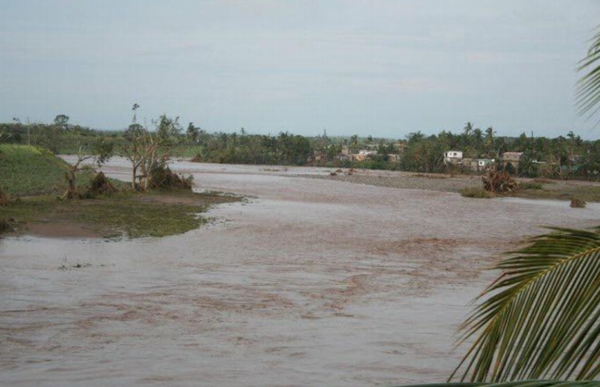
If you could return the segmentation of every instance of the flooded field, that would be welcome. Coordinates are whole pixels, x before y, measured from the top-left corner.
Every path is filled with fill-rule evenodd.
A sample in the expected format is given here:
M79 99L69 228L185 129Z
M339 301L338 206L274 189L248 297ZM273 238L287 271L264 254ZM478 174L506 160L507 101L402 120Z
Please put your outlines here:
M172 169L194 175L197 189L230 192L247 196L248 201L218 206L209 213L214 219L212 225L174 237L115 242L98 239L56 239L25 236L0 239L0 384L15 386L332 386L385 386L446 380L465 348L453 351L456 328L471 308L467 305L489 282L494 274L483 270L525 237L543 232L541 225L584 227L598 225L600 206L593 204L584 209L571 209L567 202L502 199L485 200L467 199L450 192L399 189L307 178L299 175L328 174L325 169L212 165L178 162ZM103 169L113 177L128 178L127 164L117 159Z

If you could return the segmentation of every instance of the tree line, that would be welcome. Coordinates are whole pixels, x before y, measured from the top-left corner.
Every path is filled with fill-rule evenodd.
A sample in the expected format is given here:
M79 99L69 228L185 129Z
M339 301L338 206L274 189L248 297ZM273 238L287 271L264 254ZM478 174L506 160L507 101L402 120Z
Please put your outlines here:
M141 135L157 149L168 148L164 155L192 158L196 161L218 163L276 165L312 165L338 167L400 170L417 172L438 173L449 172L449 167L444 162L443 153L452 150L462 151L465 158L502 160L503 152L523 152L517 167L512 168L511 172L524 177L572 178L600 179L600 140L586 141L572 131L554 138L538 137L524 133L517 137L500 136L492 126L483 130L468 121L463 129L455 133L445 130L433 135L426 135L419 131L410 133L403 139L390 139L353 136L345 137L329 137L326 133L312 137L296 135L284 130L275 135L248 134L243 128L237 133L209 132L190 122L184 129L178 119L164 115L151 122L150 127L145 127L137 122L136 115L139 105L134 105L133 121L126 129L109 131L92 129L83 126L69 124L69 117L63 114L57 115L52 123L25 123L15 118L12 122L0 123L0 142L27 144L44 147L55 153L74 154L81 151L102 147L105 153L111 146L114 154L126 157L131 152L133 139ZM355 154L364 149L370 151L368 156L359 161L343 155ZM462 172L470 172L467 167Z

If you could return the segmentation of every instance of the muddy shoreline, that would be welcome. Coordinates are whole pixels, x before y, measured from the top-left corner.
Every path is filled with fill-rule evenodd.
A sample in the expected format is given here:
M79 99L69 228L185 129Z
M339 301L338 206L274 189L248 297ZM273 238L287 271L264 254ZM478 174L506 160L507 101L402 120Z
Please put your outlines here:
M112 242L81 238L68 240L22 236L0 240L0 369L0 384L19 386L131 385L220 386L371 386L445 381L464 350L453 351L456 327L470 310L467 305L487 284L494 274L483 271L505 250L526 237L543 232L541 225L580 227L595 226L600 210L595 204L577 212L566 204L538 202L534 205L517 200L469 200L451 192L390 188L285 175L325 174L320 170L291 168L287 171L265 171L263 167L210 165L179 162L172 169L193 174L199 190L225 191L252 197L248 202L219 205L208 213L217 220L209 226L171 237ZM116 159L104 169L112 177L128 176L127 166Z

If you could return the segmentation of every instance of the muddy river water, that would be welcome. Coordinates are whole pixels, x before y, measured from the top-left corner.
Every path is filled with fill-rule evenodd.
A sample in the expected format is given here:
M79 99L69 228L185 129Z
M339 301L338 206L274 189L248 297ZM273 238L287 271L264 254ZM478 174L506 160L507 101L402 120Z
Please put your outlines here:
M95 239L54 239L29 236L9 237L0 241L0 385L21 386L383 386L446 380L466 348L453 349L456 328L471 308L468 304L495 275L484 270L504 251L527 236L543 232L539 225L586 227L598 224L600 207L591 204L585 209L571 209L566 202L465 199L454 193L388 188L298 177L293 174L327 173L317 169L295 169L179 163L173 169L194 174L197 189L224 191L249 196L245 202L221 205L209 211L214 220L209 226L177 236L114 242ZM126 164L116 159L104 169L113 177L129 177Z

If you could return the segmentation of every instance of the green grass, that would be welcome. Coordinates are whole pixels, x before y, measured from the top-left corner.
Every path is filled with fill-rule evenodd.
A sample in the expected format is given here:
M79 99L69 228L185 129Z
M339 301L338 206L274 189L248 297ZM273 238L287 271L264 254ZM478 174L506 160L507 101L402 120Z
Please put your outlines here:
M158 237L183 233L196 228L206 222L207 218L197 215L206 211L210 204L237 201L241 198L224 196L213 193L195 194L190 191L177 191L155 192L143 195L130 191L123 191L109 198L64 201L56 199L68 189L65 174L69 167L67 163L46 150L29 146L0 144L0 183L12 202L7 206L0 207L0 220L6 220L18 231L26 231L28 223L46 223L59 226L74 223L80 223L94 229L101 236L138 238L147 236ZM82 188L88 184L93 175L93 171L78 172L77 183ZM113 182L119 189L123 189L124 183Z
M11 219L18 222L19 224L37 221L42 221L51 214L55 206L60 203L55 198L48 196L40 196L38 197L31 197L23 199L20 199L7 206L0 207L0 219Z
M494 195L487 191L482 188L476 187L467 187L462 189L458 192L464 197L473 198L484 198L488 199L494 197L492 196Z
M530 189L520 190L513 193L512 196L527 198L540 199L569 200L573 197L576 197L587 202L600 202L600 186L592 185L571 185L560 182L547 186L544 185L541 189Z
M0 144L0 183L5 191L10 196L24 196L48 194L58 195L63 193L67 187L65 173L69 167L68 163L57 157L47 150L31 146L22 145ZM83 173L79 181L87 180L92 175L88 173Z
M528 190L539 190L543 189L543 185L542 183L534 182L524 182L520 184L521 189Z
M130 238L147 237L159 237L180 234L196 228L207 222L207 218L198 214L206 211L207 206L203 205L177 204L171 204L144 202L130 198L112 198L86 201L75 217L76 220L98 226L104 236L124 235Z
M11 219L11 224L19 231L26 231L28 223L46 223L58 225L72 223L85 224L94 229L98 235L106 238L125 237L131 238L148 237L160 237L179 234L195 229L208 221L207 217L200 215L212 204L239 201L239 198L220 196L212 193L196 194L188 191L174 194L156 193L142 195L132 192L120 193L113 197L83 200L60 201L48 196L24 198L5 207L0 207L0 218Z

